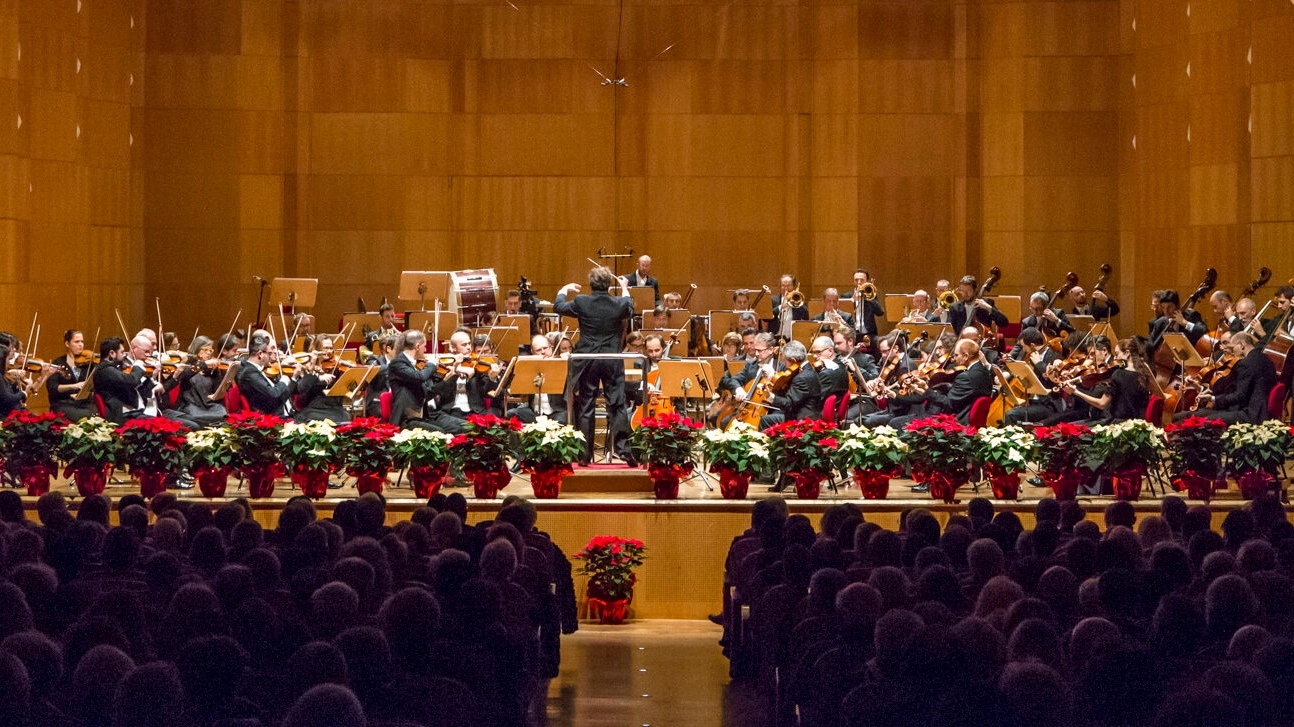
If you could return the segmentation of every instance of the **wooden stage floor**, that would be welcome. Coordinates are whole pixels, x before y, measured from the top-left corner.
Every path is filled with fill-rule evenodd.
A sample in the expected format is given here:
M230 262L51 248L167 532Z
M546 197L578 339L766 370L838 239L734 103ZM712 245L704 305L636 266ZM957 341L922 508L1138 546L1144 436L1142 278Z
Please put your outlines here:
M610 535L638 538L647 545L647 560L640 570L630 617L644 619L701 619L720 610L724 561L730 541L748 527L752 502L772 495L766 485L752 484L748 500L724 500L717 490L708 490L699 476L683 483L677 500L657 501L644 472L621 467L597 468L570 477L559 499L533 499L539 514L538 525L569 555L578 552L593 536ZM958 492L960 504L947 505L911 490L911 480L893 480L888 500L863 501L851 487L836 493L825 488L819 500L801 501L786 492L790 512L807 514L815 522L832 505L847 502L860 506L867 520L897 530L901 512L914 508L926 508L942 521L965 510L965 503L976 495L969 485ZM396 487L394 474L386 493L389 525L407 519L414 509L425 504L406 486ZM255 518L266 527L275 527L280 510L289 498L300 493L281 479L273 497L251 501ZM1050 490L1023 484L1019 502L994 502L996 509L1016 512L1027 527L1032 527L1035 502L1050 495ZM492 519L501 502L474 499L469 487L445 487L444 493L463 493L468 499L469 523ZM1212 504L1216 529L1228 512L1245 505L1234 488L1221 492ZM356 496L352 480L315 504L320 517L328 517L337 502ZM1102 510L1113 500L1109 497L1079 497L1090 518L1103 526ZM501 494L534 498L527 478L517 474ZM1140 518L1159 513L1159 498L1143 490L1143 498L1134 504ZM139 490L133 479L109 486L105 494L114 499ZM78 499L70 482L55 480L54 489L67 495L74 509ZM197 489L173 490L183 501L208 501ZM237 489L237 480L231 478L228 497L209 501L214 507L246 493ZM24 497L29 516L35 520L35 499ZM583 579L577 575L577 593L583 603ZM988 487L979 488L987 497Z

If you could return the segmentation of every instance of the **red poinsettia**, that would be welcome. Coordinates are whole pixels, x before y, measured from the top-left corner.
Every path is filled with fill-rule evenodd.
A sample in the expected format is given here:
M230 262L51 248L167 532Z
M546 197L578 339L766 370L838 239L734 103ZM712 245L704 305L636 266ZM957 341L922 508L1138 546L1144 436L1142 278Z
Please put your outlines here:
M1169 464L1171 475L1177 477L1192 473L1210 480L1216 479L1221 472L1224 449L1223 436L1226 426L1223 422L1202 417L1191 417L1181 422L1167 425L1165 429L1169 452Z
M287 420L278 416L249 411L229 416L227 420L236 445L238 468L246 470L262 468L278 464L279 437Z
M700 430L704 424L671 411L643 419L633 433L630 442L635 456L645 464L686 466L690 467L694 459L694 450L700 439Z
M769 438L769 453L772 464L778 471L795 474L807 472L831 473L839 442L839 430L829 423L816 419L802 419L783 422L768 428L764 432Z
M1033 430L1038 443L1036 457L1042 469L1046 472L1060 472L1071 471L1083 465L1083 454L1092 435L1091 429L1084 425L1063 422L1052 426L1039 427Z
M506 469L506 460L517 434L523 427L522 422L514 417L506 419L489 414L469 416L465 425L465 432L452 439L449 446L454 461L463 472L496 472Z
M175 473L181 469L184 459L184 448L189 430L179 422L161 417L131 419L116 429L124 447L124 460L132 472Z
M596 536L575 557L584 561L579 572L589 576L589 590L608 601L629 598L635 579L632 569L644 563L645 545L639 540L614 536Z
M341 448L347 471L353 474L387 473L393 466L397 450L396 444L393 439L400 430L398 426L384 423L377 417L362 417L337 427L336 433L342 443Z
M971 466L970 456L976 429L958 422L952 415L941 414L935 416L912 420L907 425L901 435L909 447L908 457L914 471L929 473L958 474L968 472Z
M62 432L69 422L62 414L53 412L35 413L20 408L9 414L0 426L0 453L9 472L18 475L24 468L41 467L52 473L56 470L55 452L62 439Z

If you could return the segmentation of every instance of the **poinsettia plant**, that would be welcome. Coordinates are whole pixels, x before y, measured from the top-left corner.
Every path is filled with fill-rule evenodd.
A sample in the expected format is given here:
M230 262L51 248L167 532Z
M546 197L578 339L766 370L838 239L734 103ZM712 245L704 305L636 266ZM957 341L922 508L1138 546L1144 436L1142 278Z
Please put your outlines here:
M278 416L249 411L229 416L227 421L233 434L237 456L234 464L241 469L248 470L278 465L278 441L287 420Z
M717 429L709 429L703 433L701 443L702 453L712 469L716 471L725 468L741 474L757 473L770 464L769 437L747 422L736 421L725 430Z
M340 440L340 450L347 472L352 475L382 473L388 472L394 465L397 449L393 439L400 430L397 426L381 422L377 417L361 417L353 420L336 428L335 432Z
M160 417L131 419L117 429L117 434L121 438L124 449L123 459L133 473L143 472L152 473L177 473L183 467L187 429L180 422Z
M633 432L630 442L635 457L644 464L687 466L694 462L694 451L699 440L703 424L671 411L643 419Z
M1013 425L1004 427L988 427L980 429L976 432L972 443L971 454L972 462L977 465L995 467L1006 473L1019 473L1024 471L1035 451L1036 443L1033 435L1021 427Z
M1259 424L1239 423L1230 425L1223 435L1223 441L1227 472L1237 476L1250 473L1262 473L1274 476L1280 471L1290 449L1291 432L1289 427L1278 420L1270 420Z
M511 449L512 439L523 427L522 422L514 417L506 419L493 415L474 414L468 417L463 433L454 437L449 445L454 461L463 472L495 472L506 469L506 459Z
M447 464L451 459L449 445L454 437L446 433L420 428L412 428L400 431L392 437L392 443L395 449L395 464L401 467L434 467Z
M910 449L908 443L904 441L896 430L888 426L870 428L854 423L839 432L839 445L837 449L837 464L843 472L858 470L882 472L893 475L902 471Z
M1221 475L1224 450L1223 435L1227 427L1222 421L1201 417L1190 417L1179 423L1168 425L1165 429L1169 458L1168 463L1171 477L1178 478L1193 474L1209 480L1216 480Z
M57 449L58 457L65 462L65 474L81 469L97 469L116 464L121 460L124 449L123 444L113 424L99 417L92 417L66 425L63 429L61 440Z
M960 474L969 472L971 463L971 451L975 428L960 424L952 415L941 414L935 416L912 420L906 426L903 436L909 447L908 457L913 469L930 474Z
M596 536L575 557L581 560L580 573L589 576L589 592L607 600L629 599L635 579L633 569L644 562L646 549L642 541L616 536Z
M186 437L186 460L189 470L195 474L204 471L214 471L230 469L237 465L238 455L236 448L236 438L233 430L225 426L202 428L192 432Z
M60 412L35 413L20 408L10 413L0 425L2 434L3 454L7 471L16 476L27 468L43 467L49 474L56 471L55 457L62 438L62 431L68 424L67 420Z
M839 440L839 430L832 424L816 419L799 419L780 423L766 429L764 433L769 437L770 457L774 467L783 472L794 474L809 472L829 473L833 471Z
M1063 422L1052 426L1037 427L1034 431L1036 442L1035 458L1044 472L1057 473L1083 468L1087 463L1084 455L1088 442L1092 436L1092 430L1084 425Z
M338 438L334 424L329 420L298 422L288 421L284 426L278 442L278 455L280 460L289 470L304 471L331 471L337 466L341 458L341 442Z
M530 470L568 466L582 458L585 451L585 436L572 426L562 424L554 420L541 416L535 422L524 425L520 431L520 453L522 466Z
M1164 432L1143 419L1131 419L1119 423L1098 425L1092 428L1092 433L1085 443L1085 469L1107 475L1135 471L1143 473L1161 462L1166 443Z

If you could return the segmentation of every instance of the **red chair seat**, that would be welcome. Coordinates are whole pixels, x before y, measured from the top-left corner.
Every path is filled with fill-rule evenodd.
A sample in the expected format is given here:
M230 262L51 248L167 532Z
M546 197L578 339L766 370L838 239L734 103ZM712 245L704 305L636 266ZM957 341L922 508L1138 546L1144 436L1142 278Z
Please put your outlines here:
M381 421L388 423L391 421L391 410L393 394L388 391L380 393L379 400Z
M836 410L837 394L831 394L826 399L823 405L822 414L822 420L829 423L836 423Z
M1151 395L1146 412L1146 421L1160 427L1162 423L1165 400L1157 395Z
M968 416L968 423L970 427L981 428L986 426L988 414L991 406L992 401L992 397L980 397L973 403Z
M1283 419L1285 401L1287 393L1287 388L1285 382L1279 382L1274 385L1269 395L1268 408L1268 417L1271 419Z

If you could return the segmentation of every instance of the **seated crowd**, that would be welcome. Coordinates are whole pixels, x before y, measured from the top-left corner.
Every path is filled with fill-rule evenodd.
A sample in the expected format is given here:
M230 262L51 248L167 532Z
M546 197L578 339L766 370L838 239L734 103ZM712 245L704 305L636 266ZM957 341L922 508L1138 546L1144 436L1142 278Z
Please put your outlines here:
M733 541L726 566L733 602L724 609L724 644L736 682L768 701L769 724L834 725L1133 726L1294 725L1294 528L1277 499L1268 495L1226 515L1219 533L1211 529L1211 511L1169 495L1158 515L1139 515L1129 502L1106 506L1104 533L1077 502L1039 501L1031 531L1013 512L994 513L992 502L978 498L944 525L922 508L904 512L898 533L865 521L857 507L842 504L825 512L819 533L805 515L789 515L777 497L754 505L751 529Z
M466 525L466 500L459 494L437 496L394 527L387 526L384 500L373 494L338 503L332 518L319 518L311 501L297 497L285 504L275 529L263 531L244 502L234 501L213 512L207 503L182 503L165 493L150 504L133 495L119 500L119 527L109 526L110 502L99 495L85 498L74 515L57 492L38 501L39 524L27 520L18 494L3 490L0 502L0 724L10 727L306 726L521 725L537 721L545 710L548 680L558 675L560 636L578 628L570 561L535 525L536 512L525 500L509 499L492 522Z

